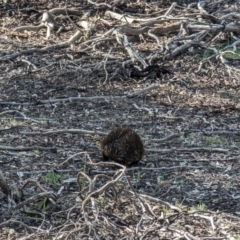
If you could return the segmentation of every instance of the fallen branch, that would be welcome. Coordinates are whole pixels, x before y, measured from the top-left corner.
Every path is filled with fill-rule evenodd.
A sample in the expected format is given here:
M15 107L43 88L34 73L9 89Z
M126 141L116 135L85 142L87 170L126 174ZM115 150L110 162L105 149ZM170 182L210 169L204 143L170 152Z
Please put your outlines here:
M50 191L46 192L43 192L33 196L25 200L18 204L10 210L14 210L12 211L19 209L20 209L25 206L31 203L36 202L36 200L41 199L46 197L49 198L55 199L56 197L54 193Z
M80 101L99 100L105 100L109 101L113 100L120 99L132 98L140 95L152 90L152 89L156 89L160 87L161 86L157 84L153 84L148 87L145 88L134 92L133 93L129 93L125 95L119 96L103 96L85 97L73 97L56 99L42 100L37 100L33 103L28 102L22 103L8 102L0 101L0 105L22 105L27 106L31 105L48 104L60 102L67 102Z
M25 147L18 146L17 148L17 146L15 147L0 145L0 149L2 150L17 151L24 151L39 150L56 150L56 147L43 147L39 146Z
M129 15L127 16L116 13L111 11L107 11L105 12L105 16L108 16L118 20L121 20L122 22L126 22L130 24L137 22L144 22L155 21L162 18L165 18L171 14L171 13L174 9L177 4L174 2L166 12L165 14L155 18L136 18L132 16L129 17Z
M201 148L177 148L161 149L146 149L146 151L153 152L167 153L176 152L214 152L225 153L229 153L229 149L217 148L210 148L202 147L204 148L199 147Z

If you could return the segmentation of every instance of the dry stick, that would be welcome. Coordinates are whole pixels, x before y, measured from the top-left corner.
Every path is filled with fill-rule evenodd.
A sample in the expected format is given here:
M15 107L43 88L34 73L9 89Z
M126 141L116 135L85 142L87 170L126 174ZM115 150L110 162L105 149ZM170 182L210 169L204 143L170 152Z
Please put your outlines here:
M94 134L101 135L106 135L108 134L103 132L97 131L90 131L82 129L60 129L62 130L57 130L42 132L30 132L20 131L21 134L30 135L44 135L55 134L68 133L77 134L81 133L84 134L91 134L96 135Z
M159 45L160 43L158 37L154 35L151 36L151 34L155 34L164 35L171 33L176 33L179 29L181 25L181 22L176 22L178 23L173 23L166 26L162 24L156 24L155 27L151 28L148 26L147 26L140 28L136 28L129 26L125 25L118 28L119 33L125 34L128 35L134 35L147 34L152 37L156 40Z
M143 199L145 199L149 201L159 203L164 205L168 207L173 210L175 210L180 213L182 212L181 209L177 208L179 207L174 206L169 203L153 197L146 195L142 194L138 194L139 197ZM130 191L129 192L134 195L134 192Z
M21 190L22 192L24 188L29 184L34 183L41 191L46 192L48 191L46 190L45 190L37 180L33 179L27 179L23 186L22 186Z
M15 33L15 31L17 32L21 32L26 30L29 31L38 31L43 28L46 28L46 26L42 24L41 24L37 26L24 26L18 27L13 30Z
M73 22L68 13L67 8L68 0L66 0L65 3L65 13L67 17L70 22L75 28L79 30L80 33L81 31L81 29L79 28L75 22ZM81 21L80 27L81 26L82 26L86 29L84 30L88 30L88 23L85 21Z
M153 89L161 88L160 87L160 85L158 84L152 84L154 85L150 85L150 86L134 92L132 93L128 93L126 96L129 98L131 98L139 95L143 93L145 93Z
M192 213L194 214L190 214L192 215L196 217L197 217L209 220L211 224L213 232L214 231L216 230L216 225L214 223L213 217L211 216L206 216L195 213Z
M204 30L208 30L212 32L219 31L223 30L224 29L224 25L222 24L207 24L203 23L199 22L201 23L191 23L187 25L188 29L192 32L198 32Z
M43 11L42 21L41 19L41 24L37 26L25 26L19 27L14 29L16 32L28 30L29 31L39 31L42 27L46 27L47 29L46 38L44 39L48 39L50 37L51 31L51 30L55 31L59 28L58 25L55 20L53 14L47 11L45 11L44 13Z
M56 166L59 167L63 165L70 160L75 157L79 155L85 154L85 157L86 155L88 159L92 164L92 162L88 154L86 153L88 152L79 152L75 154L74 154L67 159L61 163Z
M173 2L169 9L167 11L164 15L164 17L166 17L171 14L175 7L176 5L177 7L177 3L175 2Z
M109 101L117 99L122 99L131 98L147 92L153 89L159 88L161 86L158 84L154 84L142 89L132 93L128 93L127 95L119 96L103 96L85 97L73 97L57 99L41 100L37 100L37 103L33 103L27 102L23 103L7 102L0 101L0 105L22 105L26 106L40 104L38 103L44 104L48 104L60 102L67 102L78 101L82 101L87 100L85 101L94 100L107 100Z
M148 35L156 40L157 44L160 49L160 52L164 51L163 50L163 46L164 45L160 44L160 41L158 37L154 34L153 33L153 29L151 29L148 31Z
M49 191L50 192L43 192L33 196L29 198L24 201L23 201L11 209L11 210L15 210L19 209L28 204L34 202L39 199L42 198L46 197L50 198L55 199L56 197L54 193Z
M167 229L172 230L170 231L176 232L180 235L184 236L185 239L190 240L202 240L202 238L196 237L189 233L183 230L178 230L177 228L167 227ZM208 237L207 239L209 239Z
M55 15L59 15L63 14L61 15L66 15L66 11L68 15L74 15L81 16L82 14L82 12L78 10L74 9L66 9L65 7L63 8L54 8L48 11L51 13Z
M107 178L110 182L112 179L113 178L105 174L101 173L102 174L98 174L95 176L94 177L90 183L89 186L89 190L87 194L87 195L92 193L94 189L94 186L97 184L95 184L98 178L100 179L101 178ZM116 200L116 191L114 191L115 198Z
M229 153L229 149L217 148L208 148L202 147L204 148L178 148L162 149L146 149L146 151L154 152L167 153L176 151L179 152L216 152L225 153Z
M116 30L120 33L118 34L124 34L132 36L132 35L135 36L146 33L150 30L150 27L135 28L127 25L125 25L120 27Z
M131 104L133 105L133 107L140 111L144 111L149 112L147 113L151 116L153 116L154 112L153 114L153 109L149 109L145 107L140 107L135 103Z
M88 195L84 200L82 203L82 207L81 208L83 212L84 217L86 222L89 222L87 216L87 214L85 210L86 206L85 206L88 201L93 198L97 198L100 194L107 190L111 187L121 179L125 172L126 168L125 166L115 163L103 163L99 162L101 163L93 164L93 166L106 165L110 165L119 166L121 169L117 171L117 176L110 181L108 182L103 186L97 190L94 191L88 194Z
M69 228L74 225L75 227L76 225L76 223L70 220L69 221L69 217L67 217L66 221L62 224L61 225L54 228L55 232L62 235L62 233L69 233ZM77 204L73 207L71 208L74 208ZM60 240L62 237L61 235ZM80 237L79 239L81 239Z
M201 14L208 14L206 10L203 9L203 5L204 6L207 4L204 2L199 2L197 6Z
M209 135L219 134L234 135L240 135L240 130L236 129L231 130L233 131L222 130L212 131L200 131L204 133L202 134Z
M226 238L218 237L200 237L202 238L194 236L188 232L187 232L183 230L179 230L176 228L171 227L167 227L167 229L172 231L175 232L176 232L180 235L184 236L184 239L191 240L205 240L203 239L210 240L221 240Z
M232 32L238 34L240 33L240 29L238 25L234 25L232 22L226 25L220 24L213 24L193 23L188 25L187 27L193 32L197 32L201 30L207 30L211 32L217 32L221 31L226 32Z
M4 175L1 170L0 168L0 188L3 193L8 196L11 192L11 191L8 185Z
M142 215L139 221L136 226L135 231L135 237L138 237L139 227L142 225L143 221L143 217ZM133 236L131 236L131 239L133 239Z
M101 33L101 37L97 37L93 39L86 41L80 44L79 47L81 50L81 52L84 52L90 50L95 46L91 46L86 45L93 42L95 42L95 45L99 43L103 41L111 41L116 39L113 37L111 37L112 34L115 29L113 28L112 28L106 32L102 34ZM84 46L89 46L84 48L83 48Z
M81 177L84 177L89 183L89 190L90 188L90 184L92 181L92 179L84 172L80 172L77 174L77 183L79 187L79 195L82 200L84 200L83 196L82 195L82 186L80 180ZM73 180L75 180L74 183L76 180L76 179Z
M131 59L132 63L133 61L134 63L136 58L139 62L141 62L144 67L144 68L148 66L148 65L143 58L140 57L140 56L133 47L128 41L127 36L121 33L120 33L119 29L115 31L114 30L114 34L116 37L117 42L123 46L126 50Z
M82 34L81 33L78 29L75 34L72 36L70 38L67 42L69 43L73 43L79 39Z
M31 65L35 71L39 69L34 65L34 64L29 61L25 59L21 58L22 59L18 60L24 63L27 63L28 65L28 71L30 67Z
M180 120L184 121L187 119L185 117L181 117L177 116L179 117L169 116L157 115L157 118L161 119L174 120Z
M145 231L145 234L144 232L139 240L143 240L147 239L146 236L153 232L154 234L155 232L157 230L153 229L152 229ZM153 234L149 235L152 236Z
M150 140L146 138L142 138L142 139L147 141L148 140L152 142L163 142L168 141L175 138L182 136L182 134L172 134L164 138L160 139L152 139Z
M18 53L8 54L10 55L5 55L4 57L0 58L0 61L5 61L13 59L18 57L19 56L27 54L36 53L36 52L41 53L54 49L61 48L69 46L69 43L67 42L64 42L57 44L46 47L40 49L36 48L28 49L29 50L24 50Z
M0 145L0 149L3 150L19 151L24 151L37 150L35 149L42 150L55 150L58 148L54 147L43 147L39 146L25 147L20 147L22 146L15 147Z
M96 3L90 0L88 0L88 3L90 3L98 7L101 6L105 6L111 9L113 7L111 5L104 3Z
M101 37L97 37L93 39L83 42L80 46L80 47L84 45L86 45L95 41L100 40L104 40L105 36L106 37L112 36L111 35L115 29L116 28L112 28L106 32L102 34L101 33Z
M240 32L240 31L239 27L237 27L231 24L226 25L225 27L221 24L211 24L213 25L207 24L209 25L203 24L190 24L186 27L192 32L197 32L203 30L202 36L198 36L198 38L193 40L193 41L185 43L185 44L177 48L170 53L166 55L166 59L170 59L175 56L189 48L194 45L199 45L203 47L203 46L200 42L201 39L206 36L207 33L211 31L211 32L216 31L232 32L239 34ZM159 28L154 28L156 29L151 30L155 33L159 32ZM212 56L211 57L211 58L216 57L217 53L216 55ZM210 59L210 58L207 59L203 61L206 61ZM201 65L200 64L199 71L201 67ZM162 31L161 28L160 31Z
M45 39L49 39L49 38L51 34L51 30L53 30L55 34L55 31L59 30L59 27L56 21L55 20L55 16L51 13L47 11L46 10L43 14L42 18L42 22L47 28L47 33Z
M197 6L197 2L193 2L195 3L191 3L187 5L187 9L193 8Z
M233 48L233 51L236 52L237 50L237 46L240 45L240 39L237 39L235 42L225 47L221 50L219 51L223 51L229 48Z
M43 17L42 22L44 22L47 20L47 22L53 22L54 25L57 25L53 16L54 15L59 15L61 14L66 15L66 13L72 15L82 15L82 13L80 11L76 10L61 8L54 8L48 11L49 12L43 12ZM42 28L47 28L45 27L47 26L42 23L41 24L37 26L24 26L15 28L13 31L17 31L18 32L26 30L31 31L37 31L41 29ZM48 18L50 17L50 19ZM47 16L46 14L47 13Z
M79 133L88 134L107 135L107 133L99 131L90 131L83 129L63 129L59 130L55 130L43 132L32 132L20 131L21 134L30 135L40 135L59 134L64 133L81 134ZM202 133L206 135L224 134L229 135L240 135L240 130L239 130L235 129L237 130L228 131L224 130L214 131L193 131L191 132ZM167 136L161 139L157 139L141 138L146 141L150 140L152 142L164 142L181 136L185 133L184 132L182 133L174 133ZM174 119L175 121L175 118L168 117L171 119ZM180 119L177 116L176 120ZM167 119L169 118L167 117L166 117ZM181 118L180 118L181 120L183 119Z
M8 110L3 112L2 113L1 111L0 116L5 114L12 113L19 113L17 114L21 115L24 120L28 120L38 123L42 124L43 122L42 121L38 121L28 117L27 118L25 114L19 111L15 110Z
M27 54L35 53L37 52L41 53L54 49L63 48L69 46L69 43L72 43L76 41L80 38L81 34L80 30L79 32L78 30L74 35L69 38L69 40L53 45L41 48L42 49L36 48L34 48L26 50L20 51L20 52L7 55L3 56L5 57L0 58L0 61L5 61L13 59L18 57L19 56Z
M11 223L16 224L17 223L21 225L26 229L32 233L33 231L31 227L28 227L30 226L24 223L22 222L24 221L19 221L12 219L8 219L10 220L7 220L1 223L0 224L1 229L3 229L4 224L5 225L8 226L8 223ZM10 238L11 233L10 235L10 231L7 239L13 239L15 238L16 240L16 238L12 236ZM34 239L34 238L36 235L34 232L34 237L32 238L28 238L29 239ZM6 239L7 238L0 238L2 239ZM1 235L3 236L2 233ZM29 235L27 236L29 237Z
M237 12L231 12L233 13L229 13L219 18L221 20L225 20L223 19L234 17L232 18L240 19L240 14Z
M197 14L188 15L184 15L184 17L180 16L171 17L173 16L171 16L156 20L142 23L139 25L144 26L149 26L149 27L156 24L162 24L163 27L165 25L162 23L179 21L183 22L181 21L195 21L195 18L189 18L193 16L199 15L199 12L198 14L196 13ZM170 25L172 24L170 23L169 23Z
M181 170L198 169L202 169L202 168L206 169L208 167L204 166L175 166L173 167L169 167L153 168L139 167L135 167L127 168L126 171L138 170L155 171L170 171ZM29 175L43 173L47 173L50 171L48 170L38 170L34 171L17 171L20 172L23 174L27 174ZM82 167L81 169L69 169L61 170L57 170L55 171L61 173L74 172L80 172L82 171ZM91 173L97 173L95 174L106 173L115 173L115 171L109 171L111 170L105 171L91 170ZM233 160L237 161L240 159L236 158L233 158L235 159L231 159L231 161ZM75 182L76 181L74 177L74 181L73 179L70 179L70 180ZM218 160L214 160L215 161L219 161L222 159L216 159ZM110 162L102 162L105 163L106 165ZM224 161L230 161L229 159L227 160L221 160ZM207 160L208 162L213 160ZM14 170L13 173L16 173ZM201 159L198 160L201 161ZM206 161L205 158L204 161ZM197 160L193 161L196 162L196 161Z
M171 148L169 149L145 149L146 151L151 152L169 153L170 152L187 152L185 153L192 152L210 152L229 153L229 149L215 148ZM58 148L56 147L43 147L39 146L25 147L15 147L0 145L0 149L3 150L20 151L24 151L37 150L35 149L42 150L46 150L44 151L51 150L55 150Z
M238 40L236 41L232 44L227 46L220 50L218 50L218 52L207 58L201 61L199 66L198 71L200 71L203 64L204 63L208 61L213 58L216 58L222 54L222 52L223 52L227 49L232 47L234 52L235 52L237 48L235 47L240 44L240 40L236 39ZM211 50L213 50L212 48Z
M29 135L44 135L55 134L68 133L77 134L81 133L84 134L103 135L107 135L107 133L98 131L90 131L82 129L60 129L62 130L57 130L42 132L32 132L20 131L20 134ZM154 142L164 142L170 140L174 138L180 137L183 134L172 134L170 135L165 137L161 139L152 139L149 141ZM146 138L142 138L142 139L147 141L150 139Z
M169 167L153 168L137 167L127 168L126 171L138 170L142 171L140 170L153 171L176 171L176 170L178 171L196 169L210 169L214 167L208 166L210 167L202 166L175 166L173 167ZM90 172L94 173L98 173L96 174L102 173L106 173L103 171L93 170ZM114 171L106 171L109 173L114 173ZM220 167L219 169L221 169Z
M172 3L172 4L165 14L155 18L145 18L147 19L141 18L134 18L133 16L127 17L124 15L119 14L111 11L107 11L105 12L105 16L109 16L115 19L120 20L127 23L131 24L135 22L144 22L155 21L162 18L166 18L167 16L171 14L171 13L174 9L177 4L176 3Z
M106 70L106 65L108 58L111 53L112 49L112 47L111 47L106 57L105 56L104 65L104 69L106 76L105 75L105 80L103 84L106 84L108 79L108 74L109 76L107 69Z
M204 13L199 15L204 19L207 19L211 21L212 23L216 24L220 24L221 23L221 19L218 18L210 14Z
M78 239L92 239L100 240L100 238L94 234L95 239L90 236L90 231L89 229L89 234L80 234L80 235L78 234L86 230L86 228L82 227L75 227L75 229L70 231L69 230L67 231L66 232L67 235L66 236L61 233L59 237L60 238L55 238L58 239L63 239L63 236L65 240L72 239L76 239L75 238L73 234L77 232L79 233L76 235ZM71 235L73 235L73 237L71 238L70 239ZM86 227L88 226L87 224Z
M123 45L125 49L126 49L130 56L132 60L132 62L135 62L135 60L133 59L137 58L142 64L144 68L148 66L148 65L145 61L137 52L130 43L129 43L126 35L123 35Z
M135 19L132 17L127 17L124 15L119 14L111 11L106 11L105 14L105 16L108 16L118 20L121 20L122 22L126 22L131 24L132 23L135 21L137 21L137 19Z
M42 70L50 67L54 65L58 65L60 63L58 62L55 62L51 63L45 66L38 68L34 70L31 70L32 73L34 73Z
M138 199L139 203L140 201L140 204L142 207L143 214L146 214L146 212L150 215L155 216L153 217L157 217L155 215L147 204L140 198L139 197L134 188L131 182L129 177L126 177L127 180L130 187L132 191L133 193L134 191L135 198ZM147 216L150 220L152 218L148 216Z
M42 104L49 104L61 102L67 102L78 101L83 101L100 100L109 100L107 101L118 99L124 99L127 97L125 96L95 96L93 97L73 97L58 99L41 100L37 100L37 102L18 102L20 103L12 102L8 102L0 101L0 105L17 105L26 106Z
M200 46L203 44L199 42L201 41L190 41L192 42L188 42L175 49L170 53L169 52L166 56L166 59L171 59L176 56L180 54L180 53L185 51L191 47L192 46Z

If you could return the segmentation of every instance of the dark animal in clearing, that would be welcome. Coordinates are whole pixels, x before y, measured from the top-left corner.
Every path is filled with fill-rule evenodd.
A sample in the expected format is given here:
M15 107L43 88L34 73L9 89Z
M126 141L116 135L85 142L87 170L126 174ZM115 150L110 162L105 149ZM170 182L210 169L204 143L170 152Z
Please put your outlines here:
M127 127L125 128L116 128L114 129L100 141L99 148L103 155L104 160L108 160L109 159L117 162L122 164L131 165L138 163L141 159L144 153L144 147L142 141L140 137L133 129Z

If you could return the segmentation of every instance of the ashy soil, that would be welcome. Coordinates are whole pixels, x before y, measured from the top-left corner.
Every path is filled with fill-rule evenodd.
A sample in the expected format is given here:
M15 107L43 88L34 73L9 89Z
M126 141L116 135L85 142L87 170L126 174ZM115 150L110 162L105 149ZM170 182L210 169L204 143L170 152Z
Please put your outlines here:
M226 15L240 10L239 1L206 1L205 5L189 5L195 1L178 1L162 26L168 27L177 21L185 21L179 29L157 34L163 49L153 37L144 32L140 34L127 33L122 30L117 34L105 34L112 29L120 29L126 25L138 29L143 26L139 19L155 18L166 13L172 6L172 1L70 1L66 3L61 1L9 1L0 4L1 17L0 24L0 150L0 186L0 239L219 239L240 240L240 81L240 51L234 44L240 35L222 28L213 32L209 29L201 39L192 37L198 32L199 25L215 27L232 23L240 29L239 16ZM102 155L97 146L98 141L113 128L123 126L132 127L144 141L145 151L143 159L136 165L128 167L107 162L103 163ZM46 38L46 26L36 31L27 28L41 24L43 10L51 11L56 8L63 8L62 12L55 11L57 24L64 28L58 34L53 32ZM108 10L122 15L122 19L130 16L138 20L128 23L109 17ZM192 40L192 44L175 54L174 50L183 45ZM215 23L197 14L201 13L215 17ZM78 31L79 38L71 42L70 38ZM79 12L66 14L67 9L74 9ZM18 30L25 25L27 30ZM123 42L128 38L130 45ZM145 63L153 68L146 68Z

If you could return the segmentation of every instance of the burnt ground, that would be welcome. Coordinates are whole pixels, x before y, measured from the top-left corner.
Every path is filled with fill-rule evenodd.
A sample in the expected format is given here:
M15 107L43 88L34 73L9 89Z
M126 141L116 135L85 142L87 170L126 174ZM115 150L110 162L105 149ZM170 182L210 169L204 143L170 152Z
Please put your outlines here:
M170 58L166 58L167 51L161 53L154 39L145 35L131 44L145 60L153 59L154 64L157 68L140 76L133 74L137 67L142 68L141 64L137 61L133 64L125 48L118 43L114 37L109 37L100 42L87 42L100 36L112 27L121 26L121 22L107 18L104 14L106 6L98 6L85 2L71 2L68 7L79 7L81 16L66 16L62 14L56 19L65 27L58 37L53 34L46 40L46 30L17 32L13 30L17 27L38 24L41 19L42 11L66 6L60 2L31 2L11 3L1 6L0 69L0 167L7 182L7 190L0 192L0 239L87 239L240 239L240 123L239 104L240 86L239 77L240 57L229 57L225 62L219 57L210 57L214 54L204 47L194 46ZM108 164L94 164L102 161L101 154L97 147L97 141L115 126L128 126L137 131L144 141L145 149L144 157L138 165L127 167ZM171 5L171 1L148 2L141 1L118 6L110 10L121 13L128 11L129 15L140 17L154 17L157 12L165 12ZM76 42L59 47L59 43L67 41L77 30L77 24L83 14L92 10L87 20L95 26L87 33L82 30L82 36ZM234 42L233 35L224 32L212 41L213 37L210 32L203 44L208 47L214 43L220 49ZM219 2L219 12L239 11L240 7L235 1ZM192 1L177 1L176 14L180 12L187 13L187 5ZM169 34L158 38L165 43L178 34ZM209 12L219 17L218 12L210 8ZM193 7L190 13L198 12L197 7ZM96 20L102 18L107 22Z

